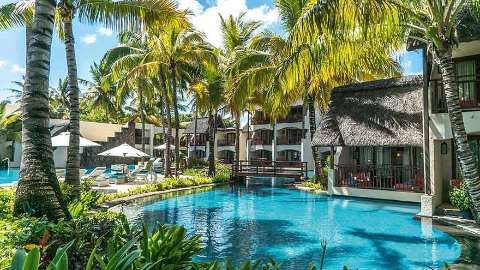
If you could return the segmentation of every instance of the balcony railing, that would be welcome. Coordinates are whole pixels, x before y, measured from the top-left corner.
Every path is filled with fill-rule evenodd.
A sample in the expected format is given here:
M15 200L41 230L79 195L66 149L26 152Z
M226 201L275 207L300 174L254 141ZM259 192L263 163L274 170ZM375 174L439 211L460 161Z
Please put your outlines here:
M301 138L295 138L284 136L279 136L281 137L277 137L277 145L300 145L301 143Z
M271 145L272 143L273 138L269 139L258 138L254 137L251 141L251 144L254 145Z
M278 120L277 122L280 123L289 123L302 122L303 117L302 114L295 114L291 115L288 115L284 118Z
M443 85L441 80L437 79L431 81L433 90L432 95L432 113L447 113L447 106L445 94L443 89ZM465 97L460 96L460 105L463 109L476 108L480 108L480 95L479 90L480 80L462 80L457 82L460 89L468 89L473 84L474 86L475 96L468 99L463 98Z
M367 189L386 190L410 192L424 192L424 187L423 168L420 168L412 166L403 166L384 165L380 166L336 166L335 174L336 173L335 185L341 187L349 187Z
M195 141L197 142L192 141L188 144L191 146L206 146L206 141Z
M270 124L270 119L262 117L253 117L251 121L252 123L250 124L255 125L259 125Z
M235 140L227 140L221 139L223 140L218 140L217 142L218 146L235 146Z

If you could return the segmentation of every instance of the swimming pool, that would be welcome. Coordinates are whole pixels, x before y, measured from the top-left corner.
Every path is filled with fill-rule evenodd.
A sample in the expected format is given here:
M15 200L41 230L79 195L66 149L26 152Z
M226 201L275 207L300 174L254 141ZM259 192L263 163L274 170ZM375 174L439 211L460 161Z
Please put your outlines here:
M17 182L19 174L19 169L17 168L9 168L11 169L4 170L0 170L0 185L1 185L11 184Z
M453 237L429 225L413 219L414 215L419 212L419 206L414 204L335 197L305 193L290 189L272 186L267 182L269 186L259 185L247 186L235 185L187 195L180 195L169 199L140 202L122 208L132 222L146 221L151 226L156 223L178 224L185 227L191 232L202 235L202 243L205 248L195 259L201 261L230 257L236 262L271 256L282 262L282 269L305 269L311 261L317 264L320 260L322 239L328 241L324 269L342 269L344 264L353 269L424 269L441 267L445 261L454 262L461 254L460 245Z
M19 173L19 168L11 168L4 170L5 169L0 169L0 186L3 185L9 185L17 182L18 181ZM95 169L96 168L85 168L84 174L86 175L90 173L91 171ZM112 175L110 167L105 170L106 175L107 174ZM130 165L129 163L128 168L128 170L132 171L135 167L135 165Z

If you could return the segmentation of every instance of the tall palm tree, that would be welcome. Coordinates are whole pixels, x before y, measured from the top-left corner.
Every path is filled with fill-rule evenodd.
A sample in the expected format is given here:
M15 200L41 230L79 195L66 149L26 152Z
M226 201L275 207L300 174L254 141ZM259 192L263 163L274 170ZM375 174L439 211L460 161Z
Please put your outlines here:
M458 45L458 28L464 24L468 18L478 21L480 1L447 0L443 1L418 0L402 1L398 0L364 1L359 6L357 1L341 0L334 0L327 3L318 2L308 8L296 27L294 38L296 45L315 38L315 34L333 24L339 27L343 25L351 26L357 23L365 27L364 35L369 42L375 34L380 32L384 37L381 41L388 42L399 39L406 43L411 39L424 45L435 62L439 67L454 139L463 176L473 202L473 211L476 216L480 210L480 186L479 171L469 145L459 100L459 89L452 57L452 50Z
M80 120L79 97L79 92L73 30L73 19L77 14L81 22L96 23L100 23L118 30L128 29L130 30L139 29L145 24L164 24L176 19L178 12L173 1L169 0L147 0L141 1L123 0L119 1L107 0L102 1L90 0L61 0L58 5L59 18L61 21L61 33L63 33L67 60L67 68L69 81L70 111L70 141L68 151L65 182L73 186L72 192L74 196L79 196L80 179L79 174L80 159L79 152L79 124Z
M203 64L201 76L200 76L190 85L191 89L197 96L197 100L196 100L199 111L207 113L209 126L208 131L209 148L208 159L209 166L208 171L208 176L214 176L216 172L215 169L214 148L216 127L217 123L217 113L224 100L224 95L225 79L222 71L217 64L205 61Z
M322 109L328 104L330 90L336 86L374 75L382 77L397 72L399 65L391 59L389 48L375 46L367 44L361 47L358 46L359 35L347 39L329 35L322 35L322 41L308 41L297 46L292 43L292 32L302 15L308 1L276 0L284 28L288 35L287 38L268 32L261 33L254 38L251 43L251 52L232 65L232 69L241 70L234 87L256 88L263 92L264 98L257 97L263 108L272 118L283 117L288 113L290 104L299 100L307 100L309 116L310 131L312 139L316 129L315 101ZM318 149L312 146L312 151L315 163L315 177L317 181L326 178L320 176L321 164Z
M235 130L236 134L235 147L235 166L238 166L238 163L240 155L240 119L242 111L244 110L251 94L255 89L249 88L234 87L234 82L238 76L238 69L232 69L228 70L230 66L241 58L250 53L249 45L256 30L261 26L260 22L254 21L246 21L244 12L237 17L233 17L231 14L226 20L220 15L221 22L221 26L223 37L223 54L225 59L222 62L226 65L225 69L229 71L227 76L226 91L226 104L235 120Z
M135 47L129 47L121 46L115 54L122 55L112 65L112 74L114 78L120 78L123 70L128 70L125 76L125 80L133 80L140 77L149 76L161 76L161 83L165 86L161 88L170 91L163 97L171 97L171 107L173 107L175 120L175 151L176 169L175 173L178 177L179 165L179 125L178 86L185 85L185 81L191 80L194 75L198 72L201 62L212 57L211 52L204 44L204 39L203 35L183 26L172 25L166 28L160 34L152 33L136 40L143 40L143 45ZM170 107L168 103L166 107Z
M51 42L54 23L55 1L45 0L35 0L35 13L32 26L32 39L36 42L29 42L26 71L26 82L22 102L23 109L22 118L22 161L14 208L15 215L28 213L38 216L46 216L53 221L62 218L71 218L63 199L54 169L49 127L49 121L48 90Z

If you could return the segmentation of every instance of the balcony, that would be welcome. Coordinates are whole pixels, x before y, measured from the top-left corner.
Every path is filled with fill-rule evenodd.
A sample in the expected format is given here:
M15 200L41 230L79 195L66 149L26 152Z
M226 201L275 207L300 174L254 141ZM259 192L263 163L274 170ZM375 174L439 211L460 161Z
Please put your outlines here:
M280 137L277 137L277 145L300 145L301 143L301 136L300 138L298 137L282 136L278 136Z
M415 192L419 193L424 192L424 187L423 168L411 166L381 165L383 166L344 166L340 165L335 167L335 186L342 187L346 187L366 189L384 190L408 192Z
M285 117L286 118L278 119L277 123L291 123L302 122L303 118L303 115L301 114L290 114Z
M267 115L260 111L256 111L253 115L251 119L251 124L254 125L260 125L269 124L271 123L271 119Z
M465 110L480 109L480 86L480 80L461 80L457 82L459 86L460 104L461 108ZM440 79L431 81L432 89L432 98L431 102L432 106L432 113L448 113L446 100L442 82ZM471 91L466 91L466 89L471 89Z
M235 146L235 140L227 139L221 139L217 141L217 145L220 146Z
M273 137L272 135L272 138L268 139L264 138L255 137L251 140L251 144L254 145L271 145L272 143Z

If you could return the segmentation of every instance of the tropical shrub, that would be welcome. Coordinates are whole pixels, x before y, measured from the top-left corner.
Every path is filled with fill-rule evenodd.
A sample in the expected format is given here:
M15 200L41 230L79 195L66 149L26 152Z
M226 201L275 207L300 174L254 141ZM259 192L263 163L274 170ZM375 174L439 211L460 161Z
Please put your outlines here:
M317 190L324 190L324 188L322 184L318 182L310 181L305 181L301 183L301 186Z
M24 249L18 249L15 254L13 258L10 270L35 270L39 268L40 262L40 251L39 247L34 246L28 255ZM67 250L74 244L73 240L64 246L58 249L54 258L50 262L47 267L47 270L68 270L68 259Z
M454 188L450 191L449 195L450 201L454 207L455 207L462 211L468 210L472 204L472 201L467 189L466 185L463 183L458 188Z

